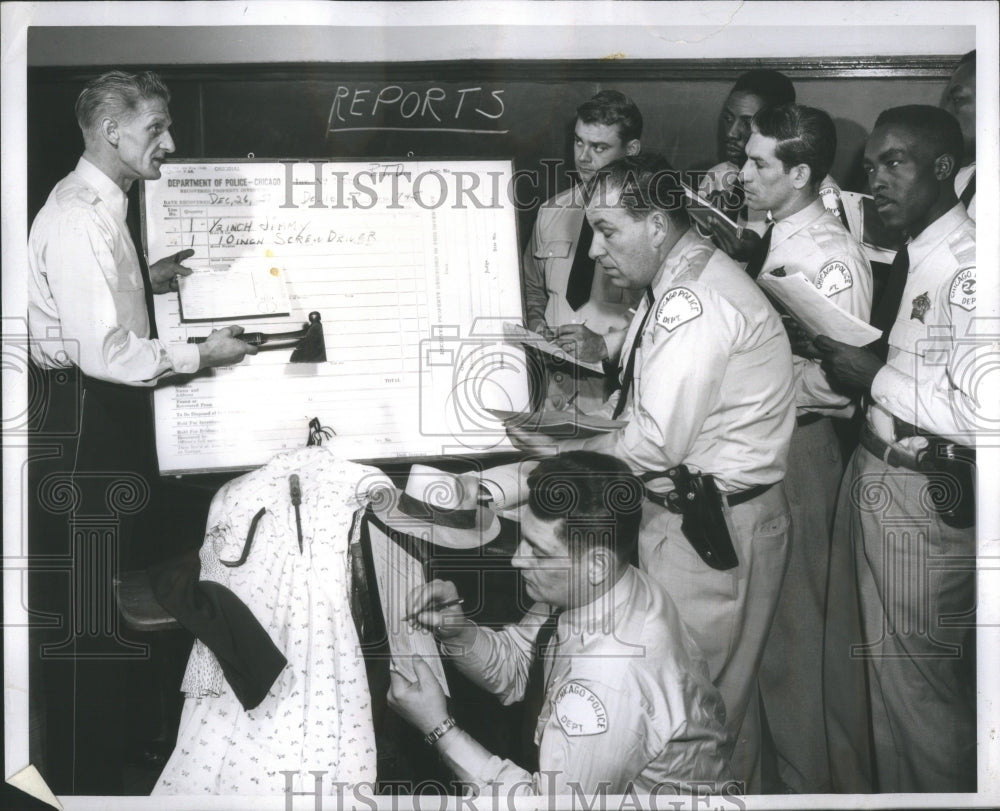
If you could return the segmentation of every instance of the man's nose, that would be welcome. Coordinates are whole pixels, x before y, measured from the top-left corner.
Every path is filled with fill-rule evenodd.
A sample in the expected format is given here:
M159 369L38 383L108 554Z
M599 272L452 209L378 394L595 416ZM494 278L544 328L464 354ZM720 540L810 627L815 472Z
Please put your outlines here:
M592 259L597 259L605 254L605 246L603 245L604 239L600 232L595 231L593 237L590 249L587 255Z
M743 123L738 120L732 123L729 127L726 134L728 139L738 141L743 141L744 129Z
M168 129L167 131L165 131L161 140L161 147L166 152L171 153L175 151L175 144L171 134Z
M872 192L879 190L885 189L887 185L883 174L876 167L869 176L869 187Z

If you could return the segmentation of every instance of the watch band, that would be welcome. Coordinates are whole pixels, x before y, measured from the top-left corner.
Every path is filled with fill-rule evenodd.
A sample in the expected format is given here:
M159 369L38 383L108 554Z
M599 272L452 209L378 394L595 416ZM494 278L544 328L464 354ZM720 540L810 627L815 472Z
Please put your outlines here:
M453 716L448 716L440 725L424 736L424 741L429 745L433 745L450 730L458 725Z

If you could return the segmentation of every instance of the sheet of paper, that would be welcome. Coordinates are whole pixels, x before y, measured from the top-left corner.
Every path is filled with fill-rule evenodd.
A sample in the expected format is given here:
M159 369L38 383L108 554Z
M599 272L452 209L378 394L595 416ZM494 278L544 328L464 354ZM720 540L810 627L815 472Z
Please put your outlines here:
M583 361L576 358L557 345L546 340L543 336L516 323L504 322L503 327L505 337L510 341L533 347L553 357L562 362L567 362L588 370L604 374L603 364Z
M505 343L502 322L522 320L516 214L505 191L513 173L510 161L417 161L383 165L366 162L168 162L160 180L143 184L143 214L148 255L157 259L187 247L196 250L189 266L244 267L246 262L280 270L289 298L290 314L253 319L229 318L183 323L176 293L155 296L155 317L161 340L178 343L231 323L268 334L301 329L311 311L321 312L327 353L327 363L290 364L291 349L262 351L236 366L216 369L179 383L161 386L154 393L158 460L163 473L239 470L261 465L280 451L303 446L313 416L337 433L329 442L344 458L363 459L482 453L511 448L501 425L484 410L486 405L517 410L529 403L528 377L522 349ZM475 174L481 205L452 205L457 185L467 187Z
M407 597L412 590L426 583L421 563L372 524L370 531L372 557L392 661L401 674L410 681L416 681L414 662L416 657L422 658L430 668L446 695L450 694L435 638L430 632L403 619L407 614Z
M840 308L821 292L801 272L778 278L766 272L758 278L758 284L785 306L789 313L813 336L822 334L856 347L864 346L878 339L882 332Z
M520 412L488 409L496 418L506 424L512 424L523 429L555 437L573 437L584 438L610 432L625 427L628 423L622 420L614 420L596 415L590 415L568 410L564 411Z
M212 267L196 268L190 265L194 271L191 275L178 277L181 320L185 322L242 318L257 318L290 314L291 308L283 271L267 262L243 263L237 262L228 267Z
M707 231L723 228L729 231L733 238L739 239L742 234L742 227L722 210L701 196L694 190L685 184L681 184L689 201L687 208L688 215Z

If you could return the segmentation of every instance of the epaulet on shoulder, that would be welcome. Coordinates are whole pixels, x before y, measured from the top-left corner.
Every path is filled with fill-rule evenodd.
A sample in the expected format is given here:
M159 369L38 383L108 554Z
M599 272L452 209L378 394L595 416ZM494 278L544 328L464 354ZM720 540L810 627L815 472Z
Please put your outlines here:
M61 207L76 205L81 205L94 206L99 199L99 195L93 190L85 186L78 184L67 184L60 187L55 190L55 202Z
M975 233L974 229L963 229L958 230L952 234L948 241L949 247L960 268L974 266L976 262L976 250Z

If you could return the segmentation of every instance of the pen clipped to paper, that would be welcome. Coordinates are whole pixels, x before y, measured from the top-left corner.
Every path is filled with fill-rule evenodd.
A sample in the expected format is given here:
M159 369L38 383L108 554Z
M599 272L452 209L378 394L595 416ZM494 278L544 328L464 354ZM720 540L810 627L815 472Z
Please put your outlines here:
M434 610L439 611L447 608L465 604L462 598L451 599L435 606L428 605L413 613L406 615L402 618L405 621L414 621L419 615L425 611L430 611Z

